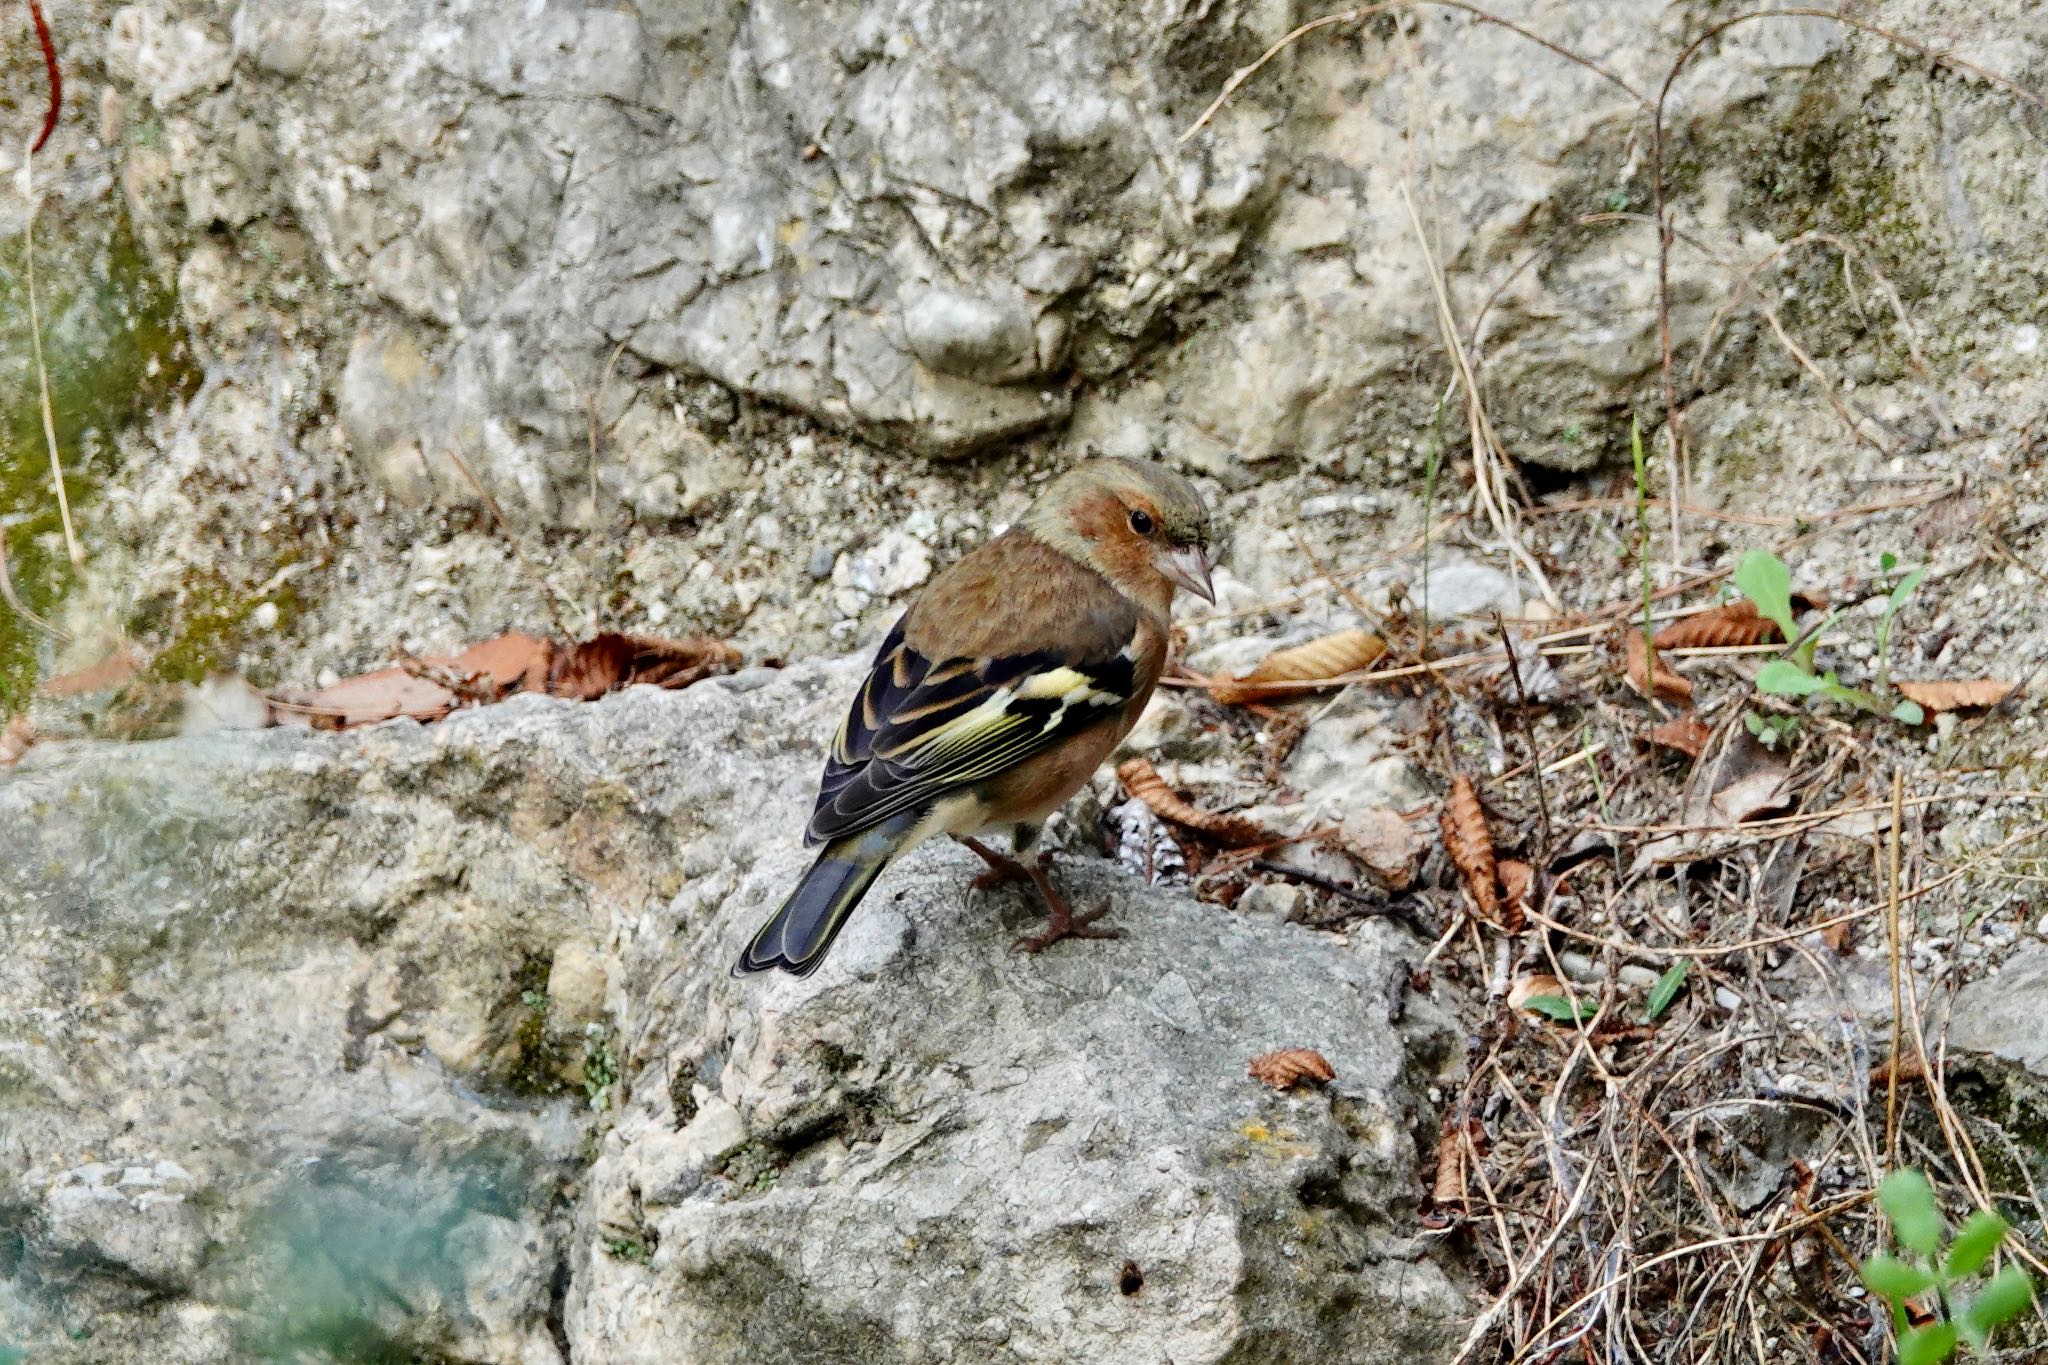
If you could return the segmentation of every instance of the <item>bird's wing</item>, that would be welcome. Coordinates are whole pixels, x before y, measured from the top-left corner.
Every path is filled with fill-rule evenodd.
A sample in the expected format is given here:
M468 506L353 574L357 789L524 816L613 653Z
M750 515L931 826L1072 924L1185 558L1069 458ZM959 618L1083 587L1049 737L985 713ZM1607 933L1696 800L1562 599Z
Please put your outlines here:
M843 837L997 774L1118 713L1152 679L1140 677L1138 623L1133 610L1120 647L1110 648L1099 628L1086 632L1091 648L1053 647L986 658L930 659L907 643L904 621L885 640L835 739L806 838L811 843Z

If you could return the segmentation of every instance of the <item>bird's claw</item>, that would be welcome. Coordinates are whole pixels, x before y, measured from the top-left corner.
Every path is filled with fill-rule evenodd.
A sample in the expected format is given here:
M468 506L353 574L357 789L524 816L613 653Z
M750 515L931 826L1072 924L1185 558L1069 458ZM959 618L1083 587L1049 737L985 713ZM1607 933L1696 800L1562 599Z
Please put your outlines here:
M1030 873L1020 864L1013 860L1005 860L1005 865L991 865L988 869L972 878L969 884L970 891L976 893L990 891L1010 884L1031 881Z
M1040 935L1020 937L1013 945L1013 950L1035 954L1066 938L1097 939L1115 939L1123 937L1123 930L1115 927L1097 927L1096 922L1109 914L1110 902L1106 900L1092 910L1084 913L1059 913L1064 907L1056 908L1047 930Z

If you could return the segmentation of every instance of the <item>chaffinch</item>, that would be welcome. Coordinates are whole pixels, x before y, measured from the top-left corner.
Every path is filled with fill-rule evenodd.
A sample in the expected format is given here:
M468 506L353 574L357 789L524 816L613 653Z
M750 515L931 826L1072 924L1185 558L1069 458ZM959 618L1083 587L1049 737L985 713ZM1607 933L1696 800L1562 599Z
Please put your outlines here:
M1051 915L1047 931L1017 945L1035 952L1065 937L1108 937L1113 931L1093 926L1104 910L1076 915L1052 884L1045 854L1027 862L1002 856L973 836L1007 829L1019 860L1030 857L1046 818L1077 792L1135 723L1167 662L1170 606L1178 587L1213 602L1210 516L1194 486L1175 473L1137 460L1095 458L1057 478L1014 527L978 547L933 580L889 631L831 746L805 842L824 846L811 869L742 953L735 975L779 967L801 977L815 971L851 912L890 861L934 834L952 834L990 864L974 886L1029 879Z

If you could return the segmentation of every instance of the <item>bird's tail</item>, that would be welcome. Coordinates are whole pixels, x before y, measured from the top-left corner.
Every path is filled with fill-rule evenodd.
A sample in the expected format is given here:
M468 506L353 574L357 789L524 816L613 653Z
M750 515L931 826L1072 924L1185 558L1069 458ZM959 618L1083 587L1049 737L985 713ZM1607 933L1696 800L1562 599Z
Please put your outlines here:
M912 812L876 827L830 842L774 915L761 927L742 954L733 971L736 976L778 967L800 978L814 973L857 904L900 848L917 818Z

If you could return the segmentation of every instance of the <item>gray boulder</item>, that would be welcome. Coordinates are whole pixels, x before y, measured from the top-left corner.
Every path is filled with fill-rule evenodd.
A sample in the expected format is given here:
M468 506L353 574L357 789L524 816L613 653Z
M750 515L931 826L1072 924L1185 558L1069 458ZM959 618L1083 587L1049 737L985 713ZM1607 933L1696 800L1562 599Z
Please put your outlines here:
M18 1251L0 1265L7 1331L39 1361L213 1361L248 1353L353 1360L375 1350L494 1361L1125 1359L1409 1361L1449 1338L1465 1300L1414 1238L1421 1095L1450 1035L1426 1001L1406 999L1405 939L1369 931L1346 942L1143 888L1092 856L1067 863L1077 896L1113 899L1123 941L1063 944L1036 958L1007 951L1039 913L1016 892L968 896L969 856L930 847L884 878L825 969L811 980L730 978L736 948L803 865L795 839L824 736L855 674L845 660L576 705L538 699L347 734L221 734L140 745L50 744L1 779L0 925L0 1215ZM1328 1089L1273 1094L1244 1073L1252 1055L1285 1044L1318 1047L1338 1072Z

